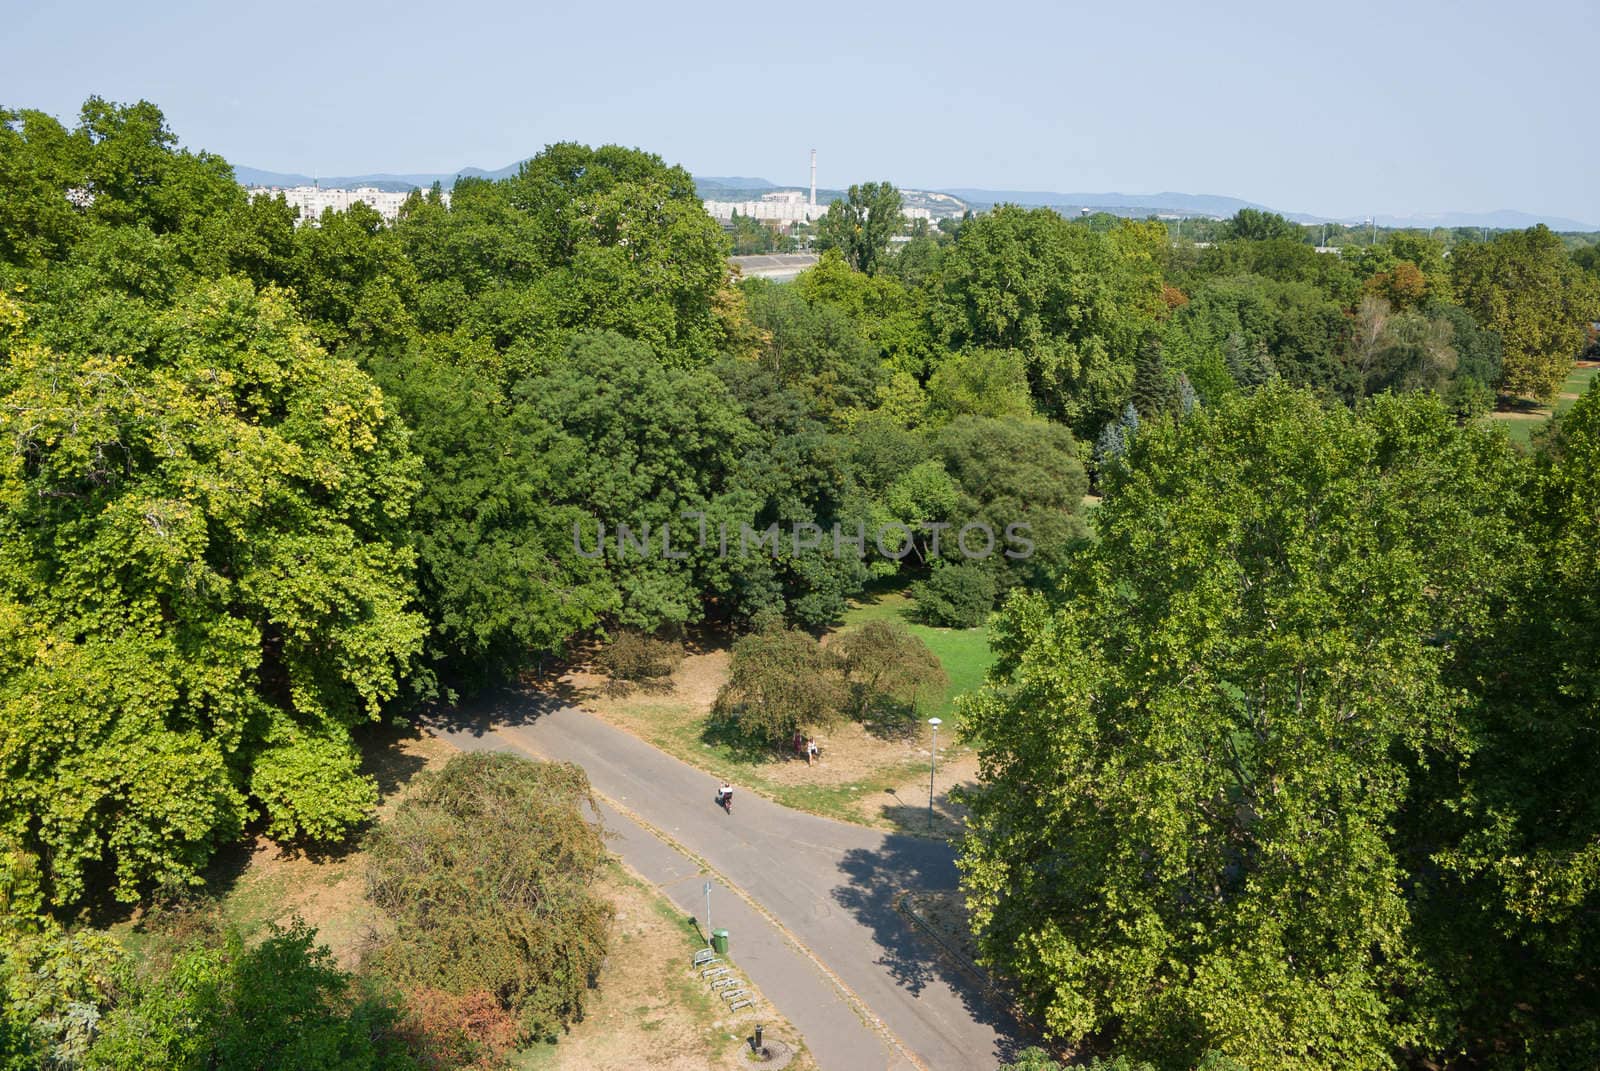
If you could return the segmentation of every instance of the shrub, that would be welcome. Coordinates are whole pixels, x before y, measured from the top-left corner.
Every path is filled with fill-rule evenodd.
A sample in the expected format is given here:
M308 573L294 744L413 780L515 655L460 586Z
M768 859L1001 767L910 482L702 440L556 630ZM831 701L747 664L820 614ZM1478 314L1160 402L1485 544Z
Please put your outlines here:
M408 991L435 989L463 998L485 990L518 1024L520 1038L550 1039L582 1013L584 997L604 957L612 907L592 889L606 855L600 831L586 820L581 808L593 799L583 770L570 764L540 763L501 753L456 756L437 774L425 775L392 817L369 837L368 896L395 920L396 935L375 953L374 966Z
M939 627L968 628L982 624L993 608L997 592L997 584L991 571L976 563L939 561L934 567L927 578L912 585L911 594L916 604L916 612L925 623Z
M672 676L683 659L684 653L682 643L654 638L638 631L622 631L597 657L597 662L613 683L639 683L654 684Z
M897 622L875 620L839 637L832 645L832 650L843 670L845 682L850 691L852 710L857 718L864 719L872 712L914 715L917 703L941 695L948 682L947 675L938 659L921 640Z
M501 1005L493 993L479 990L459 996L432 987L416 987L405 994L405 1014L398 1027L399 1032L426 1071L452 1071L463 1068L493 1069L504 1066L520 1031L518 1023Z
M81 1066L102 1071L144 1071L149 1068L190 1069L228 1068L242 1071L293 1068L309 1071L400 1071L417 1067L394 1028L398 1010L390 996L357 986L337 965L327 947L315 945L315 931L298 920L286 929L274 926L266 940L247 950L237 933L187 949L165 970L132 981L122 1003L100 1021L101 1031Z
M733 726L742 737L775 745L788 742L798 730L827 727L840 721L846 696L835 662L818 642L806 633L785 629L770 629L745 635L733 645L729 679L718 694L713 713L716 718Z

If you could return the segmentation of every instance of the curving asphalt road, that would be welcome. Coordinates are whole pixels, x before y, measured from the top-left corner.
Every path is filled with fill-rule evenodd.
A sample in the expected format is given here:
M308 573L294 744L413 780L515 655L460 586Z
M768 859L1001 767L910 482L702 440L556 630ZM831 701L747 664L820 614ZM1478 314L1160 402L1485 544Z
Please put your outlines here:
M714 805L715 779L592 716L543 694L519 692L499 695L432 723L433 730L466 750L515 750L581 765L604 802L603 816L617 852L690 914L704 914L702 862L718 885L728 884L747 899L719 889L713 893L712 924L732 931L734 959L800 1031L823 1071L924 1068L930 1071L991 1071L1021 1044L1015 1025L965 975L934 955L894 907L901 891L954 889L956 876L952 850L942 842L867 829L791 810L746 792L737 795L731 818Z

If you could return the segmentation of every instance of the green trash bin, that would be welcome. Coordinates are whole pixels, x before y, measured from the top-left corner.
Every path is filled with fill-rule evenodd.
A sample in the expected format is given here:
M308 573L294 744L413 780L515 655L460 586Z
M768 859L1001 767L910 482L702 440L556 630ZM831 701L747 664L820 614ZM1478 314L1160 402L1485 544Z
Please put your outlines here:
M729 931L725 929L717 929L712 932L712 944L714 951L721 955L726 955L729 950Z

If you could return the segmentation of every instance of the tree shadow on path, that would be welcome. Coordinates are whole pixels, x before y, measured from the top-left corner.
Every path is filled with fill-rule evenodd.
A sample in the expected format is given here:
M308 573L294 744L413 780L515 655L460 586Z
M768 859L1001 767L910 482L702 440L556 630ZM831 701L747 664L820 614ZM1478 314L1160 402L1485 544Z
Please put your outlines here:
M1020 1024L1003 1002L986 988L987 979L975 977L967 967L943 952L933 938L919 932L900 907L903 893L956 889L958 876L952 847L936 840L902 834L889 834L879 848L847 850L838 866L846 882L833 890L833 900L871 930L878 955L874 960L913 996L920 996L931 982L942 982L958 996L969 1016L998 1034L996 1062L1010 1061L1031 1042L1033 1032Z
M569 705L562 697L523 686L505 685L481 691L458 704L435 703L423 709L417 719L419 724L435 733L480 739L498 728L532 725L546 715L555 713Z

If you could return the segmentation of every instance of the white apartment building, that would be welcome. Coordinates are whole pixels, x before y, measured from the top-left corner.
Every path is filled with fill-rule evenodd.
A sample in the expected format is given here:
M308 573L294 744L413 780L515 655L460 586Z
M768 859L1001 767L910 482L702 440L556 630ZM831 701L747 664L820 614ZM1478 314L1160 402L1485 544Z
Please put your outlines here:
M340 188L325 188L318 186L303 186L287 188L253 186L247 188L249 195L283 196L288 204L298 210L300 223L316 225L324 210L331 208L343 212L359 201L374 210L387 222L392 223L398 218L399 210L411 193L381 190L374 187ZM450 197L449 192L443 192L443 199L448 205Z

